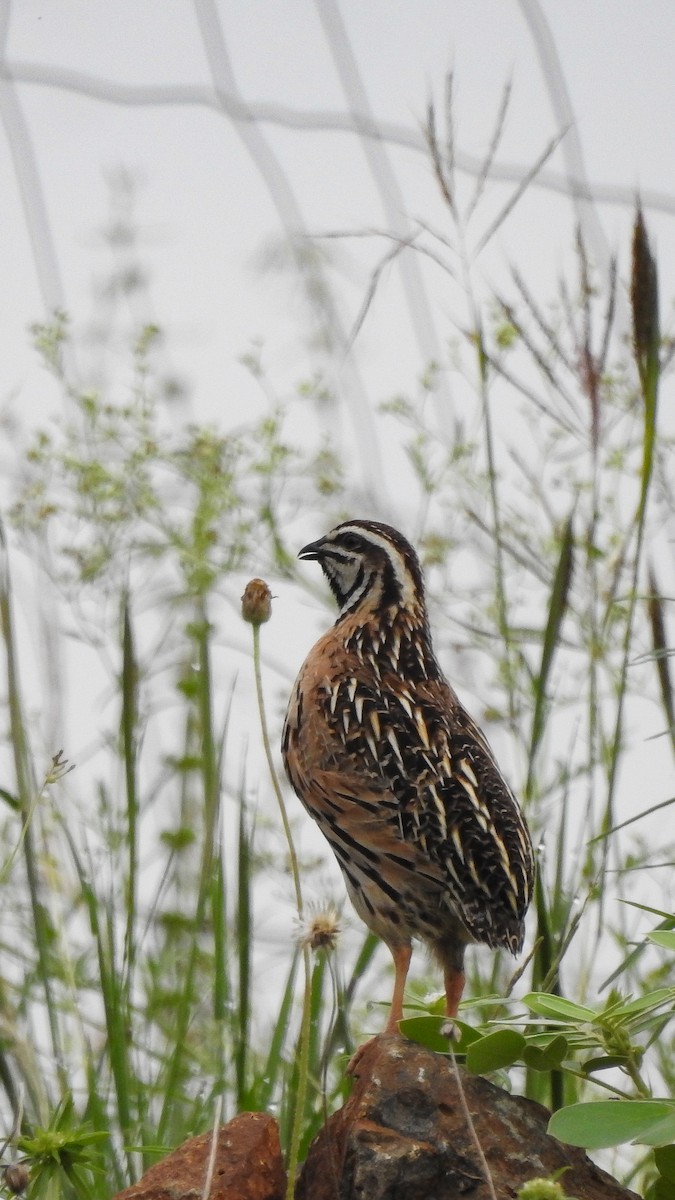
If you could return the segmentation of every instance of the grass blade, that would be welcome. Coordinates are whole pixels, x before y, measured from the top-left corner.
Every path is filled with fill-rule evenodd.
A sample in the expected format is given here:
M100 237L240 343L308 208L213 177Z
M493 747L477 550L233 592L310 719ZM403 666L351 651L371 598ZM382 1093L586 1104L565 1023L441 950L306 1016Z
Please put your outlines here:
M675 703L669 663L663 600L659 588L653 564L648 567L649 593L647 599L647 607L651 631L655 665L657 672L662 704L664 709L672 748L675 754Z
M236 1092L240 1110L247 1104L247 1072L251 1009L251 961L253 942L252 907L251 902L252 862L252 845L247 823L245 792L242 785L240 796L238 843L238 879L236 927L239 993L238 998L238 1026L236 1032L235 1068L236 1076Z
M526 796L530 798L534 782L534 774L537 756L544 730L548 695L548 684L555 653L560 641L561 628L567 608L573 573L574 534L572 516L570 516L563 529L558 560L550 595L547 621L543 637L540 667L534 681L535 701L531 732L527 778L525 790Z
M129 599L126 594L123 601L122 663L121 694L122 703L121 730L126 799L128 876L126 886L126 926L124 946L124 959L128 993L132 991L137 940L136 933L138 874L138 827L139 807L136 774L137 743L139 732L139 720L137 695L138 675Z
M292 960L286 984L279 1009L263 1070L260 1073L259 1081L255 1085L255 1104L262 1109L268 1108L273 1102L286 1065L283 1056L290 1027L299 961L299 954L297 950Z

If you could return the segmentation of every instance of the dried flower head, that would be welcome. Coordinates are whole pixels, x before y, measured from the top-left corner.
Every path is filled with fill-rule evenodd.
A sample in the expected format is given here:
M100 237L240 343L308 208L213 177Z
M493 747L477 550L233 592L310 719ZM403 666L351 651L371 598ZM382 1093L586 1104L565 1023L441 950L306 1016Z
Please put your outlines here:
M244 620L254 625L259 625L268 621L271 615L271 605L272 595L270 589L265 581L259 578L254 578L247 584L241 597L242 611L242 616Z
M341 914L335 905L329 903L323 906L314 906L309 909L306 917L298 922L297 943L302 948L308 948L314 951L323 950L329 953L335 950L339 936L342 930L340 922Z

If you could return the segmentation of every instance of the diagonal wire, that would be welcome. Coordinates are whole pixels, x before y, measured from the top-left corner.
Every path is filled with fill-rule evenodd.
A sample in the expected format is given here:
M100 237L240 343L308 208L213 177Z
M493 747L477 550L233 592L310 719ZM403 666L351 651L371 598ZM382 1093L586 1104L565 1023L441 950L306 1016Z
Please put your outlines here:
M550 27L538 0L517 0L520 7L534 44L540 62L544 83L548 93L557 128L566 132L561 144L561 151L565 162L569 195L575 210L578 225L585 243L593 248L596 256L608 272L611 257L605 236L594 205L594 197L588 179L576 117L560 59Z
M336 0L315 0L317 10L355 128L360 139L365 159L378 191L389 229L398 243L405 249L397 258L410 319L424 363L442 362L443 357L423 276L416 252L407 250L413 230L405 215L405 202L383 138L369 136L368 131L377 126L338 5ZM440 373L437 399L437 412L442 429L449 430L451 392L445 375Z
M558 128L567 132L561 144L568 182L568 192L576 213L578 227L583 243L591 248L604 277L606 288L610 287L613 271L613 258L596 209L596 200L588 179L576 117L555 41L539 0L518 0L540 61L543 77ZM617 294L617 321L627 333L630 320L628 306L621 294ZM635 207L635 197L633 193L631 208Z
M307 268L299 252L300 240L308 238L301 210L285 171L257 123L250 117L247 107L239 93L221 22L213 0L194 0L194 7L215 92L222 108L227 112L227 99L234 97L240 112L234 119L237 132L264 182L278 214L302 279ZM350 407L358 452L361 458L363 486L370 503L376 507L386 502L385 486L371 412L364 386L354 361L344 357L341 372L345 382L344 397ZM347 335L332 299L328 284L324 280L318 296L322 317L343 351L347 343Z
M200 85L128 85L100 76L51 64L47 66L15 59L11 64L0 62L0 77L15 82L62 90L119 106L187 106L209 108L226 113L232 120L243 123L264 124L301 131L350 132L426 155L427 145L424 135L416 130L391 121L360 119L358 129L351 114L330 110L299 109L274 102L250 101L245 103L226 89L219 89L217 97L212 87ZM574 173L544 169L530 182L532 187L568 197L583 192L596 203L633 208L635 203L635 189L604 182L578 179ZM675 216L675 194L652 188L639 191L642 209ZM495 159L489 168L492 182L520 183L530 168L506 159ZM461 173L478 178L484 171L484 159L457 149L455 167Z
M65 294L46 202L29 127L19 101L10 71L5 69L5 56L11 16L11 0L6 0L6 4L0 4L0 115L12 159L32 249L38 283L46 313L51 315L57 310L65 310Z

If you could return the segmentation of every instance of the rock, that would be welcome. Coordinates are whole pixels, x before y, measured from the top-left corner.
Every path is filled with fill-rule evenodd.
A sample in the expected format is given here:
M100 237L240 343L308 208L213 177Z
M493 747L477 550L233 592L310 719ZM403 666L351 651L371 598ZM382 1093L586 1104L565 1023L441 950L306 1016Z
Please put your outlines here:
M452 1064L447 1057L429 1051L395 1034L376 1038L366 1046L356 1067L357 1083L345 1107L333 1114L311 1145L296 1191L296 1200L450 1200L464 1195L473 1200L491 1200L483 1165L463 1109ZM536 1102L513 1096L482 1077L470 1075L459 1069L467 1106L499 1200L512 1200L523 1182L566 1169L560 1181L566 1194L582 1200L638 1200L635 1194L623 1188L579 1150L562 1144L545 1133L550 1113Z
M218 1131L218 1143L210 1191L208 1200L284 1200L286 1176L282 1158L277 1124L274 1118L264 1113L244 1113L237 1116ZM211 1132L193 1138L148 1170L136 1184L119 1193L113 1200L200 1200L208 1168L211 1148Z

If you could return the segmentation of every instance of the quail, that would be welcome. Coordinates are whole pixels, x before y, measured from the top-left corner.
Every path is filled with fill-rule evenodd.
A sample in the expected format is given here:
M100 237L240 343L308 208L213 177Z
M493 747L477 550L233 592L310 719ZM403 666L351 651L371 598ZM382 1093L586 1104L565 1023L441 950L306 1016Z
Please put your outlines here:
M298 558L319 562L339 607L338 619L309 652L292 690L282 736L283 761L292 787L329 842L342 871L352 904L366 925L387 944L396 967L393 996L386 1032L394 1032L402 1017L404 990L414 938L426 943L443 968L447 1016L456 1016L463 989L465 947L474 942L519 953L523 945L525 915L532 895L534 872L532 842L516 799L501 774L487 740L444 677L432 647L421 568L415 550L396 529L375 521L353 518L301 549Z

